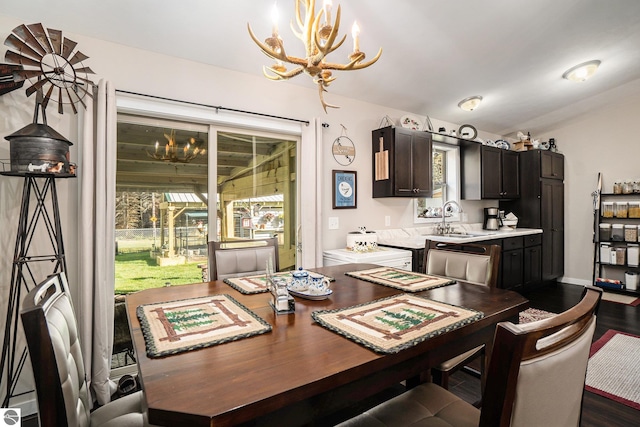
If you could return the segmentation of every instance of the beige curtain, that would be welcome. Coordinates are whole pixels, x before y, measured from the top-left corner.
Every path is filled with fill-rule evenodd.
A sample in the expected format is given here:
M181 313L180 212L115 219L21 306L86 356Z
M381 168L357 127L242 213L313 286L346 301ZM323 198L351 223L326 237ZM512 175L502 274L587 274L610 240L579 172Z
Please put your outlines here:
M92 102L88 102L81 125L81 141L78 148L79 155L78 176L80 189L79 206L79 239L78 246L79 260L78 319L88 384L97 402L101 405L110 401L111 394L115 391L115 384L109 380L113 339L114 297L115 207L116 139L116 111L115 90L108 81L100 80Z

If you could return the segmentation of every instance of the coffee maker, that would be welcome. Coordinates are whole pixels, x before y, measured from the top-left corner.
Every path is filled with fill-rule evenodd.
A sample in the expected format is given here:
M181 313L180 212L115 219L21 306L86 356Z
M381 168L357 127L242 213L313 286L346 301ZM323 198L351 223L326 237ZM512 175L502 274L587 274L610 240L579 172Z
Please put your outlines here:
M499 215L499 207L490 207L488 208L484 208L484 216L483 229L490 230L498 230L502 225L502 221Z

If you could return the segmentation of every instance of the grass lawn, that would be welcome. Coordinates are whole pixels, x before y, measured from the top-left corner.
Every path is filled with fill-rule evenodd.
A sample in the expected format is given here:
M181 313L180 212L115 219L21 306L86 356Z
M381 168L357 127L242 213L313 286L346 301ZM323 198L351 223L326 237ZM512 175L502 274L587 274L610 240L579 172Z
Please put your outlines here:
M156 264L155 260L150 257L149 251L117 254L115 258L115 294L125 294L151 288L155 288L165 286L167 282L175 285L202 282L201 270L196 266L204 261L195 262L174 266L165 266L161 267Z

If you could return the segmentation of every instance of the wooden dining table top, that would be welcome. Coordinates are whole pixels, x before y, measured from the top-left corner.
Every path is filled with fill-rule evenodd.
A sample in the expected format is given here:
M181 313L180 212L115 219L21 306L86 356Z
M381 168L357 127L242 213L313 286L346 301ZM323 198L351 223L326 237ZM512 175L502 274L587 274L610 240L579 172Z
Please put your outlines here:
M224 426L241 424L270 415L280 419L279 425L298 425L335 410L399 382L419 374L438 363L481 344L491 344L496 323L517 318L518 313L528 307L528 300L516 292L464 283L458 283L417 293L433 300L481 311L485 315L480 320L422 342L394 354L377 353L315 323L311 316L312 311L344 308L399 294L400 290L346 276L345 272L361 270L376 267L370 264L346 264L310 270L335 278L332 287L333 293L328 299L317 301L296 298L294 314L277 314L269 304L271 293L243 294L221 281L149 289L126 296L127 312L141 381L151 423L157 425ZM158 358L149 358L146 353L145 340L135 311L139 305L206 296L216 294L228 294L273 326L270 332L236 341Z

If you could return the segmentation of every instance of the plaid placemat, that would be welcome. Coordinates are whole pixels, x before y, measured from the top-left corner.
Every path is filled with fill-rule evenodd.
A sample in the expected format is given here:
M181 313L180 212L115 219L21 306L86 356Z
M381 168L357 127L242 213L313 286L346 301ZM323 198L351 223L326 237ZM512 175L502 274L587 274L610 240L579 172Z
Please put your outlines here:
M262 274L260 275L246 276L234 278L227 278L222 281L243 294L253 294L266 292L268 291L267 284L266 275ZM288 280L292 278L292 271L287 271L283 272L274 273L274 276L283 277ZM331 281L335 280L333 277L325 276ZM320 273L312 273L316 275Z
M452 279L412 272L392 267L378 267L371 269L344 273L349 276L374 283L402 290L406 292L417 292L457 283Z
M137 315L140 321L146 345L148 357L159 357L211 346L237 340L270 331L271 325L230 296L225 294L219 294L205 297L142 305L137 307Z
M426 340L476 321L485 316L482 312L457 306L434 301L420 296L408 294L400 294L394 296L342 309L319 311L312 312L313 319L324 327L378 352L383 353L396 353Z

